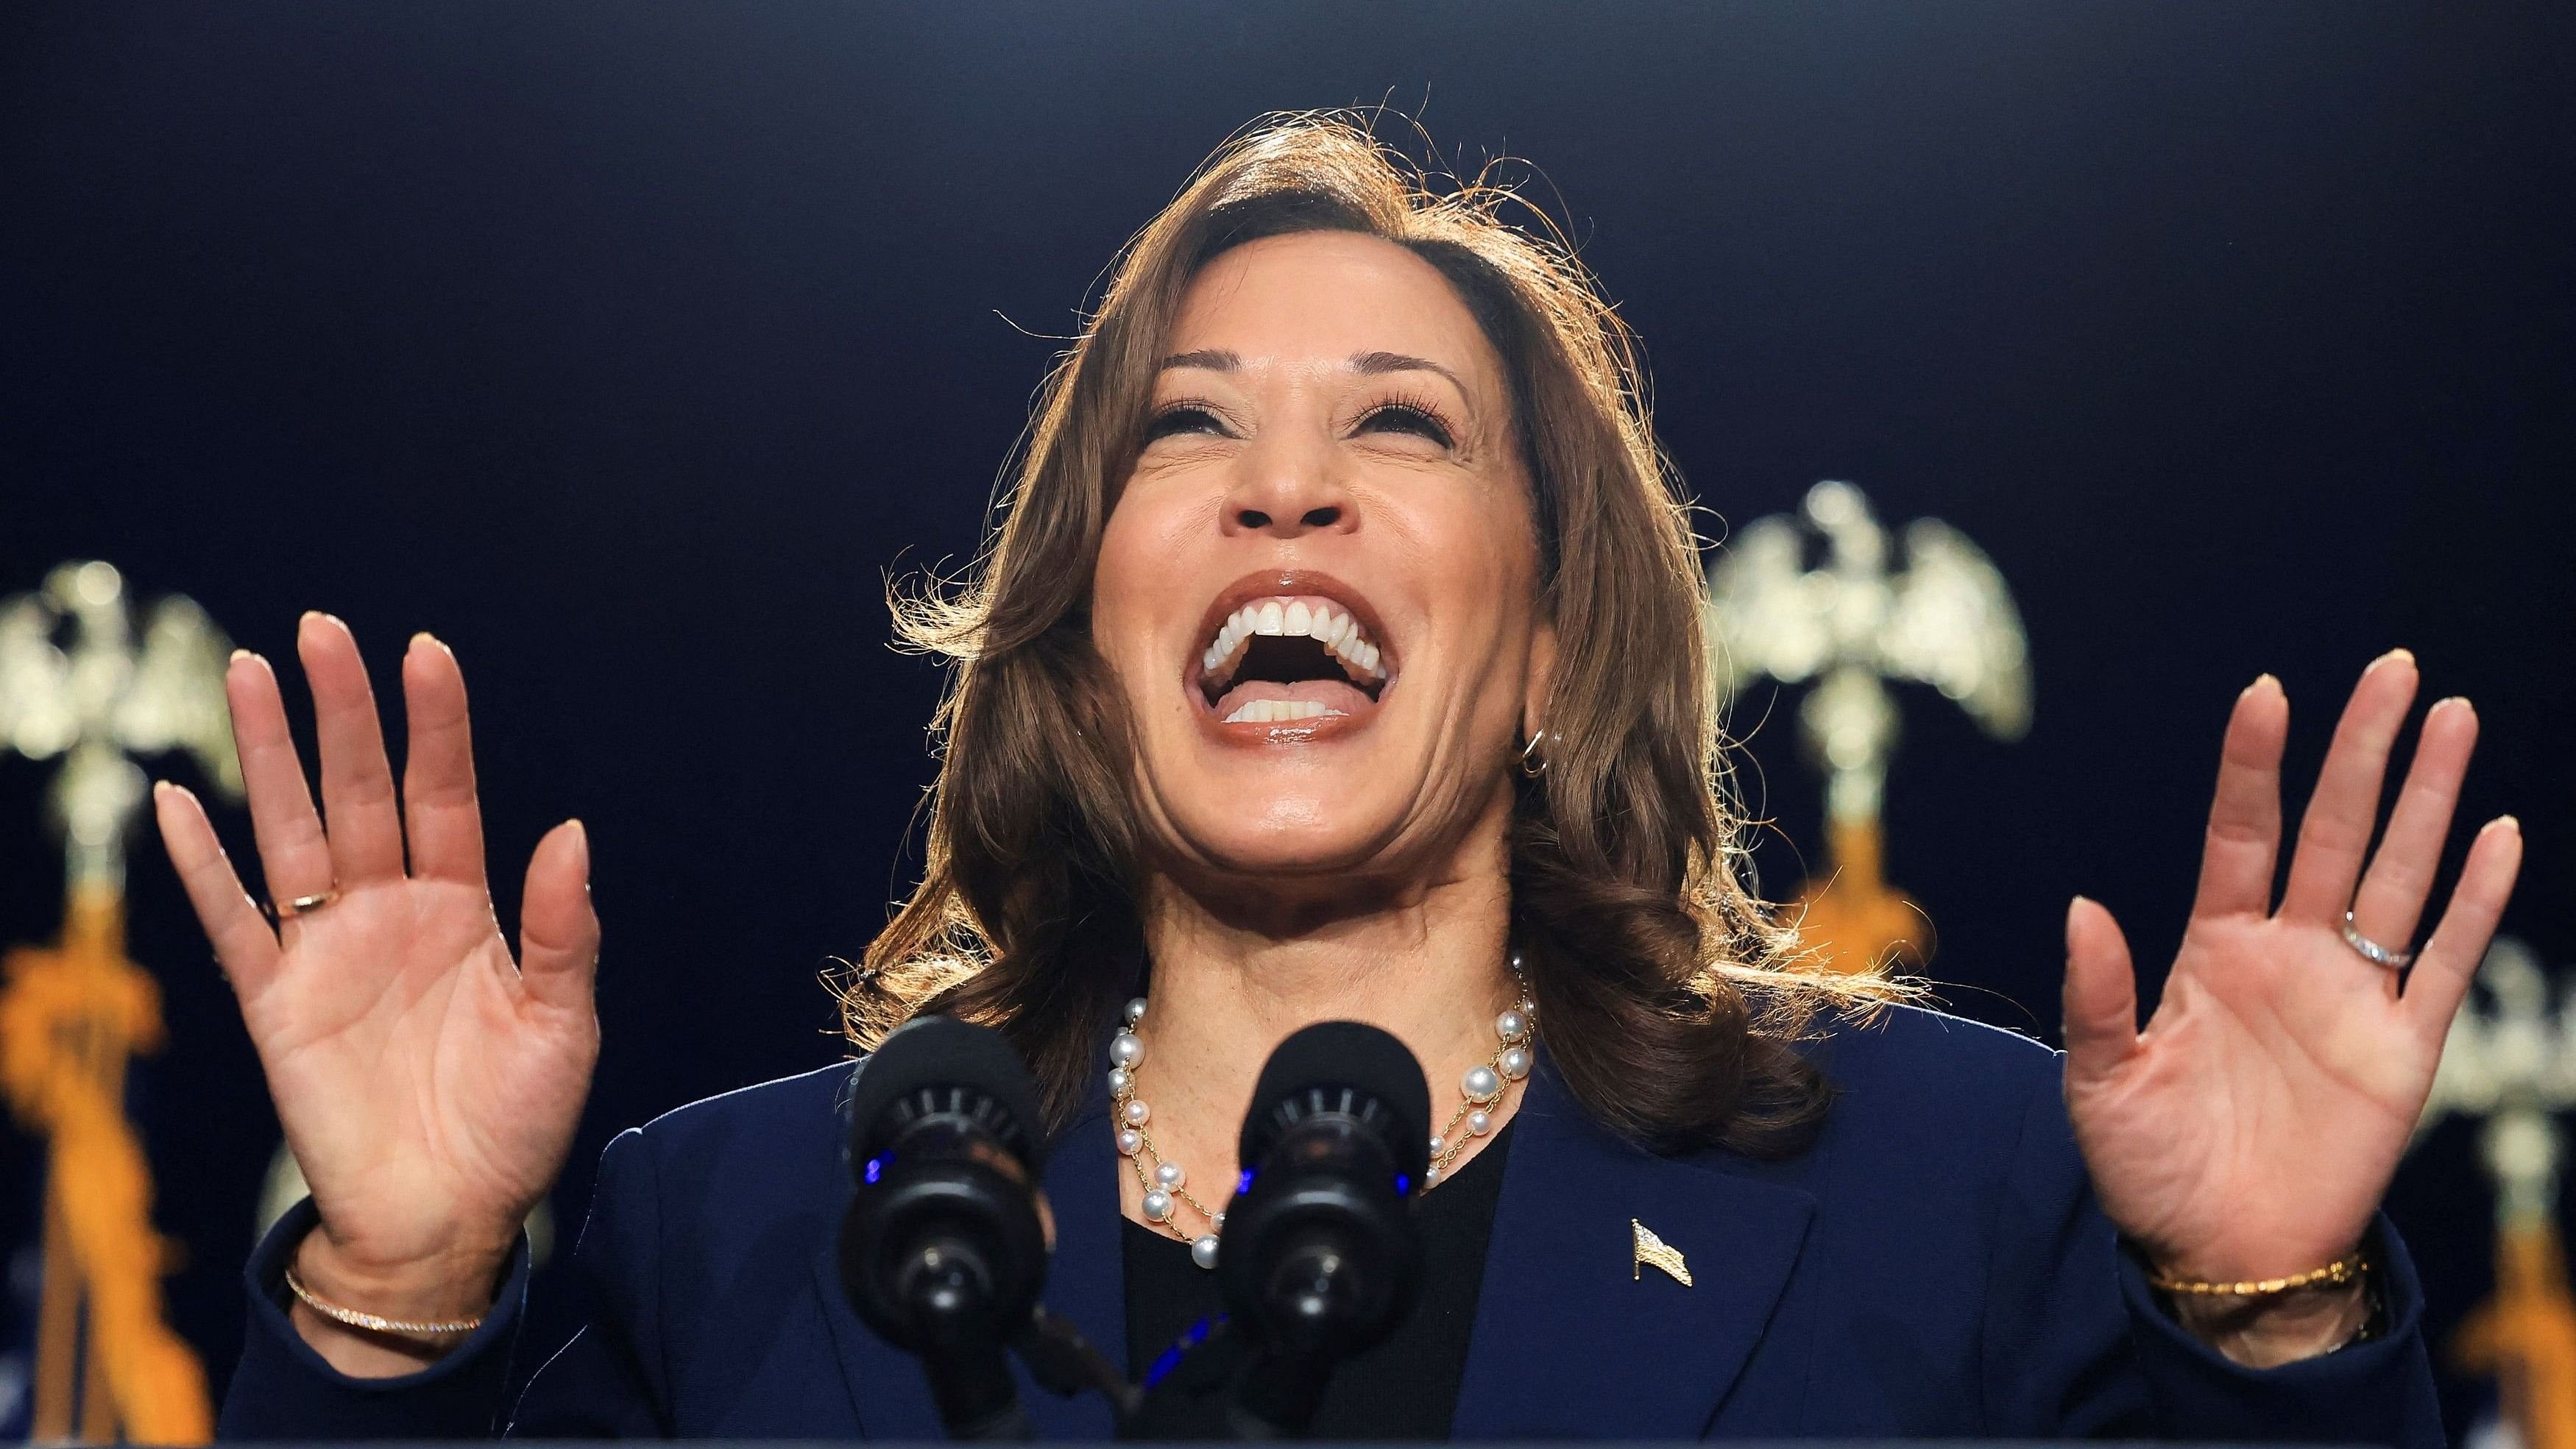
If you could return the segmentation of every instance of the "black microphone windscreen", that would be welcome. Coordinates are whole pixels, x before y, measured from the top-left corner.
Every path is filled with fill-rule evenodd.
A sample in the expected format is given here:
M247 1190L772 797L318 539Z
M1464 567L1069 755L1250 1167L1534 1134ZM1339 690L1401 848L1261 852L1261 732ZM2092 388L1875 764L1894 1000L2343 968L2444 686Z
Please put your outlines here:
M1289 1097L1316 1088L1348 1088L1374 1098L1397 1118L1398 1139L1389 1143L1399 1165L1418 1178L1427 1153L1429 1097L1425 1076L1417 1059L1395 1036L1381 1029L1356 1022L1338 1021L1313 1024L1289 1036L1271 1055L1260 1076L1240 1140L1239 1159L1249 1167L1267 1144L1273 1109Z
M999 1117L982 1122L1020 1156L1033 1174L1042 1168L1048 1145L1035 1084L1021 1056L997 1031L943 1015L917 1016L890 1033L858 1071L846 1115L853 1163L864 1160L876 1146L867 1139L889 1127L890 1108L926 1090L964 1089L969 1096L979 1095L999 1110Z

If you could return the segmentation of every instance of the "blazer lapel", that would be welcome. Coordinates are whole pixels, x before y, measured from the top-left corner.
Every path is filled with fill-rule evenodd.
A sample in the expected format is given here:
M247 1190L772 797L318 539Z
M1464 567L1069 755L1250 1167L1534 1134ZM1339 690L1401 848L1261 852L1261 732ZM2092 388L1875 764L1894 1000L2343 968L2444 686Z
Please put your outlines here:
M1083 1113L1056 1141L1044 1174L1044 1189L1053 1212L1057 1236L1042 1300L1050 1312L1070 1323L1123 1374L1126 1366L1123 1257L1118 1178L1119 1162L1108 1123L1106 1087L1097 1087ZM1021 1396L1039 1438L1104 1440L1113 1436L1111 1408L1099 1395L1087 1392L1066 1400L1037 1387L1021 1370Z
M857 1317L842 1286L838 1268L838 1235L854 1190L845 1163L834 1174L834 1202L812 1260L814 1284L820 1296L822 1312L862 1438L929 1442L945 1435L918 1360L884 1342ZM838 1098L835 1137L846 1145L848 1130L845 1119L851 1085L867 1063L863 1060L854 1067Z
M1737 1177L1702 1161L1657 1158L1613 1137L1586 1117L1542 1057L1515 1123L1451 1435L1460 1441L1544 1437L1698 1438L1704 1432L1760 1341L1801 1250L1816 1201L1805 1192ZM1633 1219L1683 1256L1695 1285L1688 1287L1656 1266L1636 1267Z
M1042 1180L1058 1229L1043 1300L1052 1312L1070 1321L1115 1364L1124 1365L1123 1260L1118 1225L1117 1158L1106 1128L1106 1090L1095 1090L1093 1102L1057 1142ZM858 1318L838 1280L838 1230L852 1191L843 1173L827 1231L813 1256L813 1273L829 1335L864 1439L930 1442L945 1437L919 1361L883 1341ZM1093 1393L1063 1400L1037 1387L1014 1359L1022 1402L1039 1437L1051 1439L1109 1439L1113 1428L1109 1406Z

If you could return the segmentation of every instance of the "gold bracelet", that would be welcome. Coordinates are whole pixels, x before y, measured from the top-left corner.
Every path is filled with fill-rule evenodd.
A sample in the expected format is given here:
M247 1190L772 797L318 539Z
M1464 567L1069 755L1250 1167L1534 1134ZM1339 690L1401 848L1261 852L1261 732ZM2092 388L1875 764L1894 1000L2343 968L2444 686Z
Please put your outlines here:
M341 1324L378 1333L411 1338L445 1338L469 1333L480 1327L485 1320L483 1316L449 1322L416 1322L387 1318L331 1303L312 1293L298 1278L290 1263L284 1269L284 1281L296 1298L319 1314Z
M2192 1280L2152 1274L2147 1279L2150 1286L2162 1292L2188 1295L2254 1297L2272 1296L2309 1287L2346 1285L2358 1280L2370 1265L2366 1252L2358 1249L2322 1267L2291 1275L2260 1280L2220 1281Z

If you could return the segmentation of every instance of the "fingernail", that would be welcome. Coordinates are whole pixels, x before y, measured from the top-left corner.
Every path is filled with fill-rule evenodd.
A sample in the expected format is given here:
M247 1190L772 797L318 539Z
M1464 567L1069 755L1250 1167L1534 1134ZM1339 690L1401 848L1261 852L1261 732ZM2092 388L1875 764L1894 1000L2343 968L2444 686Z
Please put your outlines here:
M2410 650L2401 646L2390 650L2372 662L2370 668L2375 669L2383 665L2401 661L2411 666L2415 663L2415 657Z
M158 802L164 794L173 788L170 781L163 779L157 779L153 782L151 791L153 799Z
M2520 834L2520 826L2517 816L2509 814L2497 818L2492 824L2506 829L2518 835Z
M437 648L442 647L440 641L427 631L418 631L408 641L407 649L415 650L424 647Z
M578 860L585 878L588 874L590 863L590 854L587 840L586 827L582 821L576 817L567 822L571 829Z
M236 647L228 657L227 667L245 660L255 660L258 656L246 648Z
M2277 692L2281 687L2276 677L2268 672L2258 675L2256 680L2247 686L2241 695L2251 695L2268 687Z

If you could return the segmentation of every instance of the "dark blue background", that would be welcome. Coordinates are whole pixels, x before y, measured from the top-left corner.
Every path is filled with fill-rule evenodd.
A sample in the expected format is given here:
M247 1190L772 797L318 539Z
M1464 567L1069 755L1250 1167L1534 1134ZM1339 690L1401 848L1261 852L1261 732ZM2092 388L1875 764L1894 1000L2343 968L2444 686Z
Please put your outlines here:
M2120 910L2151 972L2179 935L2220 722L2236 690L2269 668L2294 697L2293 779L2302 792L2350 677L2391 643L2419 651L2429 692L2472 694L2488 729L2466 811L2523 815L2531 858L2509 925L2558 963L2576 956L2576 776L2563 761L2576 667L2576 381L2576 24L2562 6L2333 4L1793 6L1455 4L503 5L16 6L0 15L0 593L70 556L110 557L143 593L190 592L242 643L284 660L302 607L348 617L384 679L412 629L452 641L474 688L494 867L509 920L527 848L564 815L589 821L608 940L599 993L606 1052L557 1210L576 1223L605 1137L679 1102L834 1058L820 965L860 950L905 882L937 671L885 648L884 572L968 556L1031 392L1112 253L1225 135L1264 109L1393 100L1460 159L1524 155L1652 353L1663 434L1702 503L1735 522L1787 508L1820 476L1857 480L1892 520L1937 513L1992 552L2032 631L2038 722L2025 743L1993 746L1936 695L1911 696L1887 805L1891 876L1931 910L1958 1010L2053 1037L2063 903L2080 889ZM175 1040L135 1075L167 1229L188 1244L171 1311L221 1380L239 1343L237 1269L276 1130L245 1035L157 847L133 850L134 953L163 979ZM2407 1167L2394 1199L2447 1324L2485 1290L2489 1208L2468 1133L2452 1128ZM44 771L0 760L1 943L49 937L60 911L57 848L33 828ZM1784 710L1756 734L1747 785L1784 831L1763 849L1772 888L1794 886L1819 800ZM10 1138L4 1237L31 1233L35 1157ZM537 1331L567 1332L566 1295L545 1284Z

